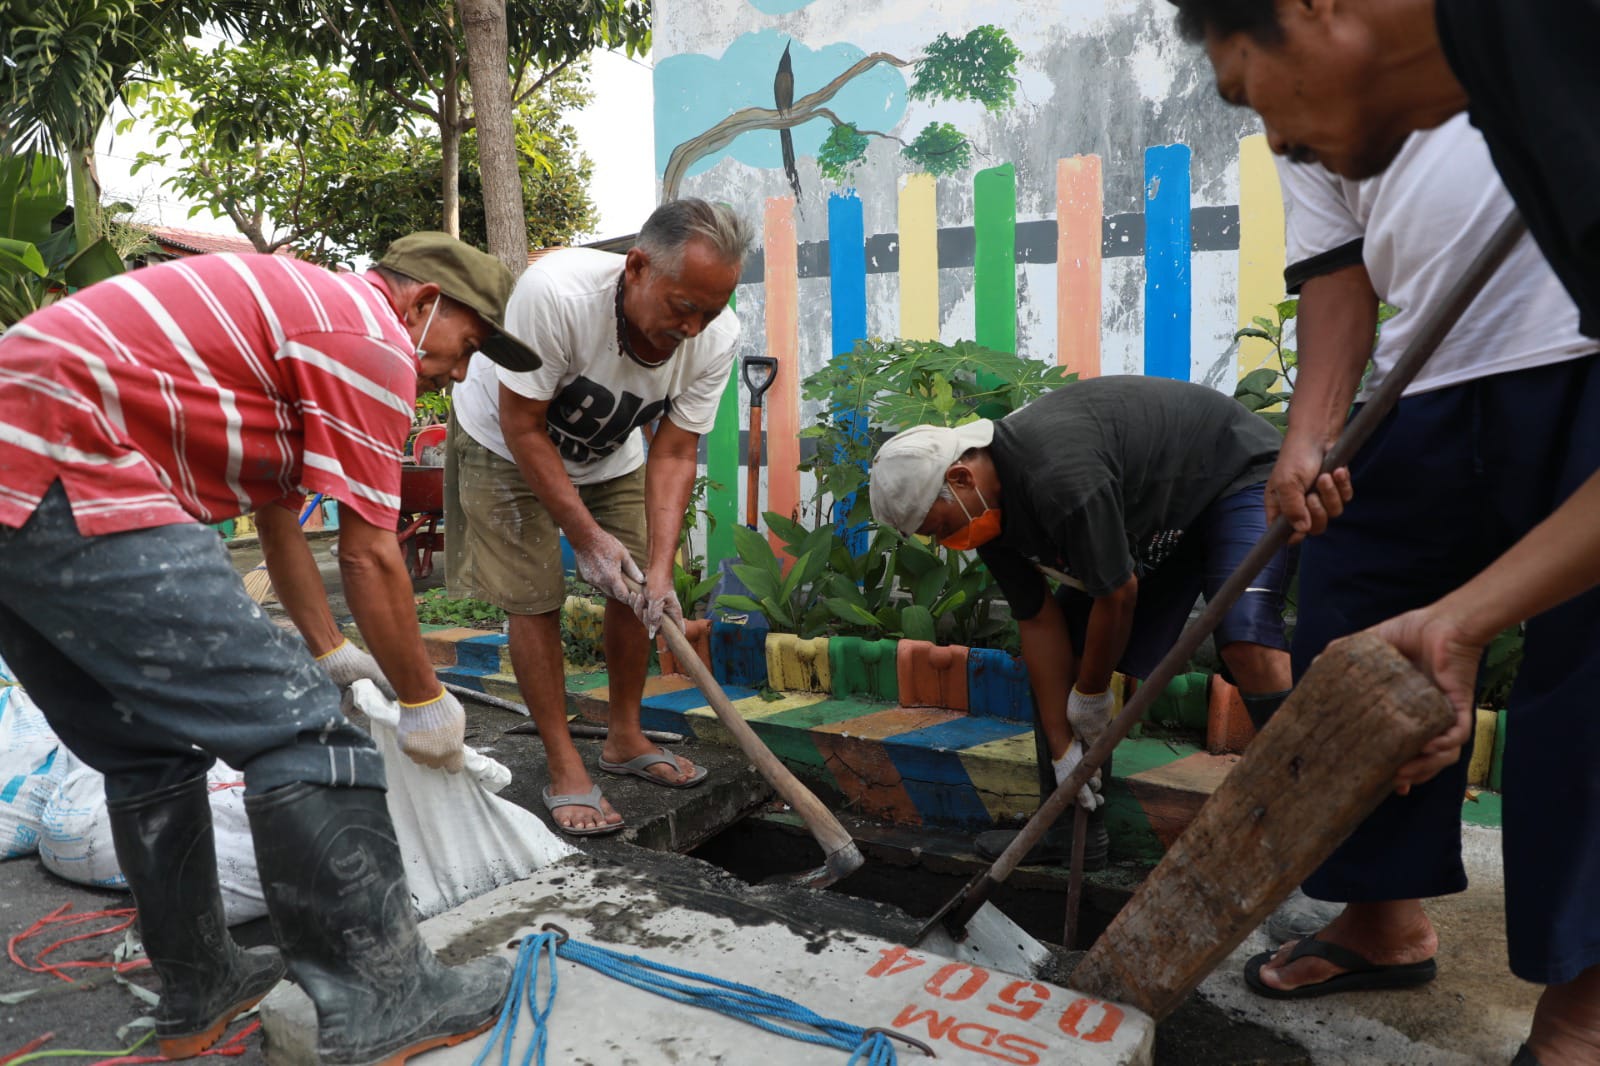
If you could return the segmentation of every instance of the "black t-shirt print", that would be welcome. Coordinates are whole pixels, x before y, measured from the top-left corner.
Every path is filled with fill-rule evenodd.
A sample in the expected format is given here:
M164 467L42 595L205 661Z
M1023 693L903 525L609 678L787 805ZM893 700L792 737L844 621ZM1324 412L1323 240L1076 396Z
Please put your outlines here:
M624 443L632 431L671 411L670 397L647 403L640 397L624 389L620 398L602 384L580 375L560 391L551 401L547 417L548 433L565 461L583 464L608 456Z

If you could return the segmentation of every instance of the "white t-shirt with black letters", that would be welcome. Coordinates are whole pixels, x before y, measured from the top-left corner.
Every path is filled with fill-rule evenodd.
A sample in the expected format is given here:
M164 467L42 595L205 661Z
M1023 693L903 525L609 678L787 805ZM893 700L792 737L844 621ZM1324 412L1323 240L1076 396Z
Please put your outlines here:
M474 357L466 378L453 389L453 408L462 428L481 444L512 462L499 422L499 385L535 400L549 400L549 432L575 485L595 484L631 473L645 461L640 427L664 415L684 431L702 435L710 429L734 362L740 323L732 309L723 310L700 335L683 342L667 361L653 368L641 366L619 350L615 298L625 256L591 249L566 249L545 255L526 270L517 283L506 309L506 329L534 349L544 361L539 371L517 372L501 369L487 359Z

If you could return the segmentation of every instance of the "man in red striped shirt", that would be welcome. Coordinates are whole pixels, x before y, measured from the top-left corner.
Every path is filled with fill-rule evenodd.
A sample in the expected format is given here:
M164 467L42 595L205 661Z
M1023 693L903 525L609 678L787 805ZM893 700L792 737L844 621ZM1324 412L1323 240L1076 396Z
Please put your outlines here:
M337 274L288 257L212 255L166 263L96 284L25 319L0 336L0 650L67 746L103 775L118 858L138 906L144 945L163 986L156 1033L167 1057L197 1055L279 980L285 964L275 949L239 950L224 929L204 775L216 757L242 769L264 895L291 974L318 1006L320 1060L361 1063L454 1042L493 1023L510 975L501 959L445 969L419 940L384 795L383 762L371 740L341 715L339 687L364 676L391 687L401 702L400 745L419 764L460 769L464 714L437 679L419 635L409 578L396 541L401 456L419 382L434 390L462 378L475 349L513 370L536 369L539 357L499 329L514 278L498 260L441 233L402 237L368 274ZM294 511L305 492L321 492L341 504L340 565L349 602L372 656L343 640ZM269 574L305 645L272 624L246 593L210 523L254 511Z

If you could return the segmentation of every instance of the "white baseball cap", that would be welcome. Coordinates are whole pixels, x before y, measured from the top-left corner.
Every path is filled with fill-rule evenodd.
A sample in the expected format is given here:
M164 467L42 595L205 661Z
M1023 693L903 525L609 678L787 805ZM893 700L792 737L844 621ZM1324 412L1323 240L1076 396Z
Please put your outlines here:
M906 535L914 534L923 524L945 481L947 470L967 449L989 447L992 442L995 422L981 419L956 427L926 425L913 427L894 436L881 447L873 461L870 473L870 503L875 520Z

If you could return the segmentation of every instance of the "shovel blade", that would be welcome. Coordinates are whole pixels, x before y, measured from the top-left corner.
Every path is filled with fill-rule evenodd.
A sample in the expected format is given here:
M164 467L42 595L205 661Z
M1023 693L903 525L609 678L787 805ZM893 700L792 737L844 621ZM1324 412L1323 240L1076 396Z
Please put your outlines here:
M1051 957L1049 949L1029 934L992 904L984 903L967 923L965 937L957 942L943 926L934 927L916 946L935 954L1021 977L1030 978L1037 976Z

